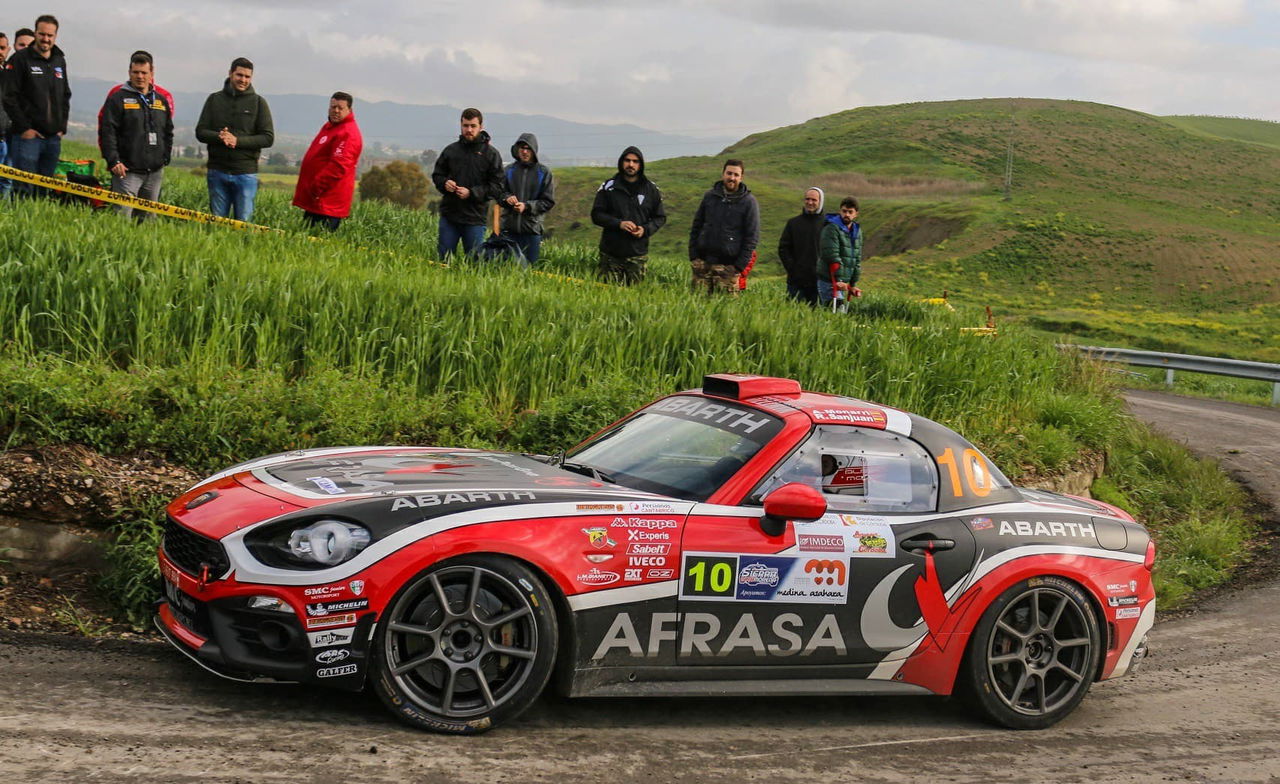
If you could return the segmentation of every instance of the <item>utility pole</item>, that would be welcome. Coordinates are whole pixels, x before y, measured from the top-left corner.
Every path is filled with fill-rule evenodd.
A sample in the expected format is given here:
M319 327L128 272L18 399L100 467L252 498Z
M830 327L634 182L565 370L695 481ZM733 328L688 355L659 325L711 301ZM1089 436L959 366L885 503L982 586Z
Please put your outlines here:
M1013 176L1013 158L1014 132L1016 127L1016 123L1011 114L1011 124L1009 134L1004 177L1004 192L1003 201L1010 201L1012 197L1011 192Z

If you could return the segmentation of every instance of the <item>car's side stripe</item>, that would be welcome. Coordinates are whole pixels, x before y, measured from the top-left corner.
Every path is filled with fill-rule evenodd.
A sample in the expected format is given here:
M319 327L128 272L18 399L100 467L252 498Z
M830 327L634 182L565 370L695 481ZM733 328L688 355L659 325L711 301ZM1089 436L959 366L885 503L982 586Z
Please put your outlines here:
M579 611L622 604L626 604L676 596L678 592L678 580L668 580L664 581L596 591L567 597L571 610Z

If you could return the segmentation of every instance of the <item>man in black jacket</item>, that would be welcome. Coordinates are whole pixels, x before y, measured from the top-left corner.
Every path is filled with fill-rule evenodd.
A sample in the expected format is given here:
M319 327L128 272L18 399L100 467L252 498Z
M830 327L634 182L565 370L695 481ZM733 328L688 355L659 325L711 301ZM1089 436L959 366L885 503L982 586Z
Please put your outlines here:
M785 224L778 246L778 254L787 275L787 295L790 299L816 306L818 302L816 271L818 264L820 234L826 221L823 213L824 193L821 188L811 187L804 192L802 213L792 218Z
M109 94L103 105L99 135L99 145L103 158L112 174L111 191L155 201L159 199L164 169L170 162L174 131L172 110L164 96L153 87L153 61L149 54L139 51L130 56L129 83ZM127 217L133 213L132 207L118 206L118 212ZM144 219L154 217L153 213L141 212L139 218Z
M625 149L619 159L617 175L603 183L597 192L591 213L592 223L602 227L598 273L603 280L629 285L639 282L645 275L649 238L666 223L660 188L645 176L643 155L638 148L632 146Z
M538 140L534 134L525 132L521 134L511 149L514 161L504 169L504 191L498 200L502 207L501 234L514 240L529 265L536 265L540 253L544 216L555 205L555 184L552 172L538 161Z
M743 181L744 167L742 160L730 159L722 166L722 179L705 193L692 222L690 230L689 254L692 270L692 290L696 293L738 293L738 278L746 273L759 239L759 208L756 200Z
M57 19L50 14L38 17L34 26L35 39L32 45L16 53L9 61L9 88L5 94L6 110L12 123L14 167L27 171L48 176L54 175L60 155L62 138L67 130L71 95L65 57L56 43L59 26ZM33 193L33 186L19 184L19 193Z
M208 95L196 125L196 139L207 146L208 153L206 178L212 214L222 217L232 217L245 222L252 220L258 186L258 170L261 151L272 146L274 142L273 120L267 101L253 89L254 64L246 58L240 57L233 60L222 90Z
M438 257L442 260L455 252L457 244L461 241L464 253L469 257L484 240L485 212L488 201L500 197L504 189L501 154L490 143L490 136L483 128L483 116L479 109L467 108L461 114L459 139L444 148L436 161L432 175L433 184L442 195L439 216Z

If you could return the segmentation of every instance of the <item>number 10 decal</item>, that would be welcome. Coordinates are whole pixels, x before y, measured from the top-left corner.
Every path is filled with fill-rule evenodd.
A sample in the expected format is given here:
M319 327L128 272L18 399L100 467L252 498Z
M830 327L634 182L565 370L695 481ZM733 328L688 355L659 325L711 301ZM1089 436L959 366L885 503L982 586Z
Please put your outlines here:
M946 473L949 479L953 497L963 497L967 488L968 494L979 497L985 497L991 492L993 480L982 455L972 448L967 448L962 452L961 463L964 474L964 485L961 484L960 471L952 448L948 447L937 459L937 463L947 469Z

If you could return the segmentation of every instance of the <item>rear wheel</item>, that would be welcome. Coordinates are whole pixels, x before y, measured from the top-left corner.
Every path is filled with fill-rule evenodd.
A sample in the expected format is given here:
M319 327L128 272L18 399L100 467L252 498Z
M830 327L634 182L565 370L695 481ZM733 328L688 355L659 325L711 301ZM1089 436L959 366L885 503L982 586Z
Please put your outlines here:
M535 573L513 560L495 556L470 556L438 564L407 583L393 599L378 626L374 641L376 670L373 687L385 704L403 721L418 728L455 734L483 732L518 715L530 706L546 685L556 656L557 624L550 598Z
M1101 636L1096 618L1084 592L1073 583L1058 577L1042 577L1025 580L1002 593L985 612L974 631L962 668L960 694L982 716L995 723L1015 729L1039 729L1052 726L1074 710L1092 685L1101 653Z

